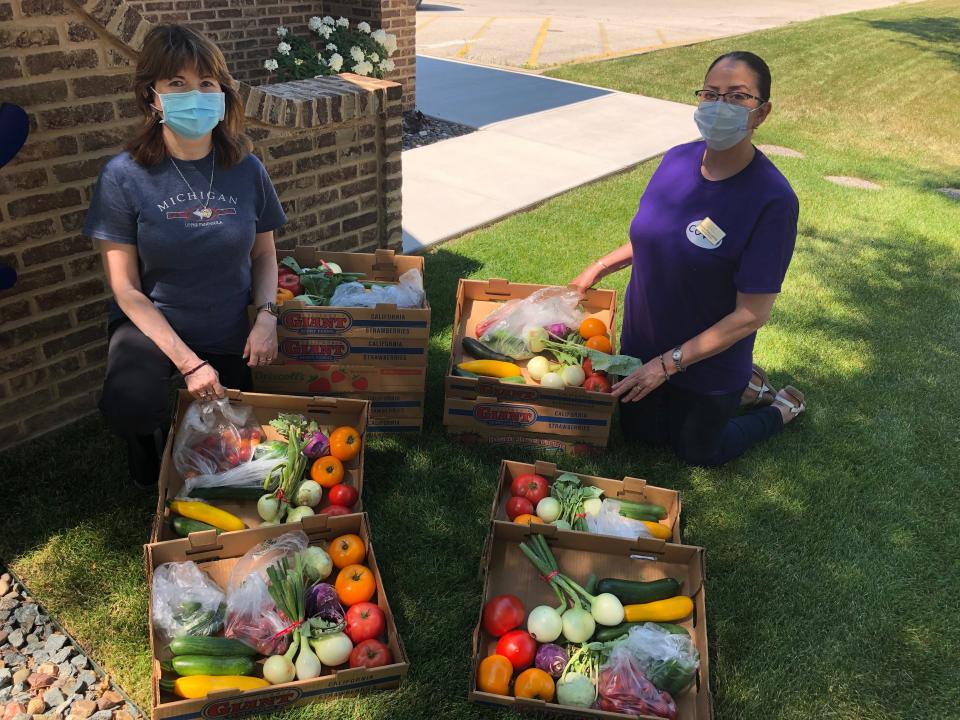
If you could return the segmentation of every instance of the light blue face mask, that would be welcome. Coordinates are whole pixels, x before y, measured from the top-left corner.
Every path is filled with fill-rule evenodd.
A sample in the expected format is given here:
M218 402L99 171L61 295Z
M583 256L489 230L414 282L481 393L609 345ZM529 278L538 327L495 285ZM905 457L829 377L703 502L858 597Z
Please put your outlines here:
M154 90L158 97L163 111L161 122L171 129L176 134L189 139L197 139L211 132L224 117L225 111L225 96L223 92L202 92L195 90L187 92L173 92L161 94Z
M694 116L695 121L708 147L714 150L727 150L741 141L746 137L749 130L749 116L753 111L743 106L731 103L717 101L713 102L701 103L695 111Z

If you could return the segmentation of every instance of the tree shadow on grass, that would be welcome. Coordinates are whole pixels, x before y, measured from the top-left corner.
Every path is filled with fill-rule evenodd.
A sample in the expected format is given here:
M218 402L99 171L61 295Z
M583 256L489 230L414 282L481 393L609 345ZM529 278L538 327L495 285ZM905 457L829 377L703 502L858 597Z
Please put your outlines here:
M919 51L931 53L960 66L960 51L955 49L960 43L960 18L949 16L940 17L915 17L899 20L860 20L874 29L883 30L910 36L899 41Z

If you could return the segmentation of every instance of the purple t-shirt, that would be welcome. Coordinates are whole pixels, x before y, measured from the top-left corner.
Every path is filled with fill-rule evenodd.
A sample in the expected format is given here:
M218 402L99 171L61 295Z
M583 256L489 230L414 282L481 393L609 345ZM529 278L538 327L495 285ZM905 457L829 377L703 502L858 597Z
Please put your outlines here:
M779 293L793 251L799 207L797 197L783 175L758 149L749 165L737 175L721 181L708 181L699 171L706 144L695 142L675 147L667 152L644 192L629 230L634 262L625 300L620 352L646 360L672 349L709 328L735 309L737 293ZM688 366L687 371L671 376L670 383L704 394L723 394L742 391L750 379L755 332L719 354Z

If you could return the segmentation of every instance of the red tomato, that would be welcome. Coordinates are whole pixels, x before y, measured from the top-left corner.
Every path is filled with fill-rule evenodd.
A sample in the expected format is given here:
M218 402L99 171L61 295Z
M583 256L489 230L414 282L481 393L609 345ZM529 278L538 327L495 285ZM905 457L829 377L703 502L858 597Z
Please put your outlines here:
M611 385L607 378L598 374L591 375L584 381L583 388L589 391L609 393L611 390Z
M385 625L385 616L376 604L369 602L361 602L350 607L345 616L346 624L345 632L352 642L356 645L366 640L375 639L383 633Z
M328 496L330 503L334 505L340 505L351 509L359 499L359 495L356 489L351 486L343 484L338 484L330 488Z
M483 608L482 623L486 632L495 637L499 637L523 624L526 615L524 606L520 599L516 596L508 594L494 596Z
M349 658L349 667L354 668L358 667L373 668L380 667L392 663L392 655L390 649L386 645L379 641L374 639L368 639L358 644L352 651Z
M333 504L323 508L319 511L318 515L326 515L335 516L351 514L354 511L350 508L340 505Z
M528 514L533 514L535 509L533 503L529 500L523 497L518 497L514 496L508 501L506 507L507 516L512 520L519 515Z
M589 357L582 362L582 368L586 377L590 377L592 375L599 375L603 377L607 377L607 373L604 371L594 371L592 365L592 361Z
M511 493L516 497L522 497L527 499L535 506L545 497L549 494L549 485L546 479L541 476L531 473L516 476L511 485Z
M536 640L527 632L522 630L514 630L503 635L497 643L496 654L505 656L511 663L516 671L524 670L533 664L537 648Z

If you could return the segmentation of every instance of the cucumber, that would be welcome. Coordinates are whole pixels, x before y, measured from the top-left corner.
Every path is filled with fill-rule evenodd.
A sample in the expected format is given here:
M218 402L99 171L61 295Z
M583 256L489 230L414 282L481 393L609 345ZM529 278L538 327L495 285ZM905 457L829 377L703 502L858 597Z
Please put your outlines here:
M224 487L202 487L194 488L190 493L191 498L207 499L212 500L218 499L225 500L258 500L266 491L261 487Z
M215 530L219 535L222 531L206 523L180 516L176 516L172 521L172 525L175 532L181 537L187 537L190 533L211 530Z
M255 661L250 656L219 656L197 655L181 655L173 657L171 663L175 672L182 676L203 675L251 675L255 668Z
M522 384L526 384L525 378L521 375L519 376L512 376L503 378L499 378L501 383Z
M624 605L633 604L642 604L671 598L680 594L681 582L672 578L667 578L647 582L604 578L597 584L597 593L613 593Z
M598 627L592 639L593 641L602 642L607 642L615 640L629 633L630 629L634 627L639 627L647 623L639 622L632 623L626 622L616 626L604 627ZM654 623L670 634L683 635L689 635L688 631L681 626L670 623Z
M476 359L481 359L494 360L513 363L515 359L499 353L486 346L478 340L468 337L464 337L462 341L462 346L464 351Z
M478 379L481 377L474 373L461 369L455 365L453 369L453 374L458 377L474 379Z
M662 506L657 504L643 503L636 503L624 500L620 498L615 498L620 504L620 515L629 518L637 520L648 520L656 522L667 517L667 510Z
M253 656L258 654L256 649L239 640L220 637L198 636L186 636L182 635L174 638L170 643L169 649L174 656L192 655L221 656Z

